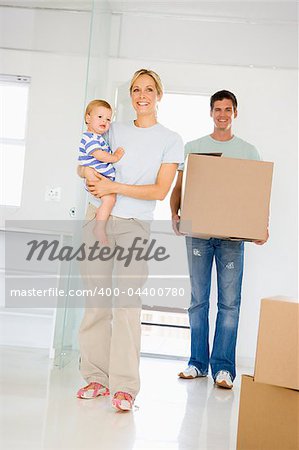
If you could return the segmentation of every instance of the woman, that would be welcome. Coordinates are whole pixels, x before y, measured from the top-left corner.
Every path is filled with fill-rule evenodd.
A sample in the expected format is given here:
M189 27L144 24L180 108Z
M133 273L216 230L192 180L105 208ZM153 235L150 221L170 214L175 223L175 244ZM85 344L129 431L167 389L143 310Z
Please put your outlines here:
M125 155L116 165L116 181L113 182L97 174L99 181L88 181L91 168L80 168L80 174L85 177L87 186L92 195L87 213L87 220L95 218L96 206L94 196L99 197L112 193L117 194L117 200L107 225L110 247L114 248L118 246L128 248L137 236L146 242L149 237L149 222L152 218L156 200L163 200L169 191L179 163L183 161L183 144L181 136L157 123L157 106L163 95L163 88L159 76L153 71L142 69L134 74L129 88L133 107L136 112L136 119L131 123L113 123L109 131L109 142L113 151L120 145L125 148ZM122 261L115 260L106 262L104 268L101 262L89 269L89 274L93 273L95 277L90 276L90 283L95 282L96 273L101 270L101 287L112 286L112 270L117 271L120 290L123 294L121 301L117 298L113 310L107 304L99 306L87 308L80 328L79 337L81 356L81 373L89 384L78 391L78 398L92 398L102 395L113 395L112 406L119 410L131 410L136 396L140 389L139 372L140 346L141 333L140 316L141 308L139 298L132 299L127 296L128 289L142 286L146 278L146 263L141 261L125 268Z

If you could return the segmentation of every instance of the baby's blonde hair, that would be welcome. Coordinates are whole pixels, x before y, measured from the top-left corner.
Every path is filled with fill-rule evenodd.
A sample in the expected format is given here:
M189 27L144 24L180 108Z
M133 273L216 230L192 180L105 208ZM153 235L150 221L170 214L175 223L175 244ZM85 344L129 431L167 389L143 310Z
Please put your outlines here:
M91 113L92 109L96 107L103 107L108 109L112 111L112 107L111 106L107 101L99 99L95 99L88 103L87 107L86 108L84 117L85 119L85 123L87 124L86 120L86 116Z
M130 94L132 94L132 89L134 84L138 77L145 74L146 75L148 75L154 80L158 95L161 96L163 95L163 87L162 82L158 74L155 72L151 70L145 69L141 69L137 71L136 71L133 76L131 80L130 87Z

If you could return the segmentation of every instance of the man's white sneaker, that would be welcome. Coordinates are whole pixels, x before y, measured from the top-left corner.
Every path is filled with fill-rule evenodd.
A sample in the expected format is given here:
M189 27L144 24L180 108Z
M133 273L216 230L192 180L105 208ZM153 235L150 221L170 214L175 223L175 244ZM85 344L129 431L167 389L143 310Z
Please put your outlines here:
M220 370L216 375L215 380L215 384L220 387L228 389L232 389L233 385L233 383L231 375L228 371L224 370Z
M184 370L177 374L180 378L189 379L193 379L199 377L206 377L207 375L202 373L199 369L192 365L188 365Z

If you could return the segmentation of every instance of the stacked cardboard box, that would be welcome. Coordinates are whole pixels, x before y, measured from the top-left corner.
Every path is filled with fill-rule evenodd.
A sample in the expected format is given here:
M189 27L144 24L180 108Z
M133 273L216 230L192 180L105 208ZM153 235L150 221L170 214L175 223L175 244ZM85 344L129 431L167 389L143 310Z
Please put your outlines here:
M238 427L237 450L299 450L299 303L281 298L262 299L254 377L243 375L242 380Z
M190 154L187 158L184 171L182 188L181 211L180 232L196 237L205 238L215 237L224 239L263 240L267 238L267 232L273 167L274 163L194 154Z

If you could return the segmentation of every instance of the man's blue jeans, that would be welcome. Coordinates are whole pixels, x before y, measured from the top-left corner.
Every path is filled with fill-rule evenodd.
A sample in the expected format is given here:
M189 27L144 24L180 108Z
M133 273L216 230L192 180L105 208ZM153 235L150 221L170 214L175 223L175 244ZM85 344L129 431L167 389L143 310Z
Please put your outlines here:
M236 375L235 362L235 354L241 297L244 254L244 242L224 240L212 238L207 240L196 238L186 237L191 286L191 304L189 310L189 317L191 333L191 355L189 364L197 367L202 373L207 374L210 363L213 379L219 370L228 370L234 380ZM217 270L218 309L212 353L210 357L209 344L209 304L212 268L214 256Z

